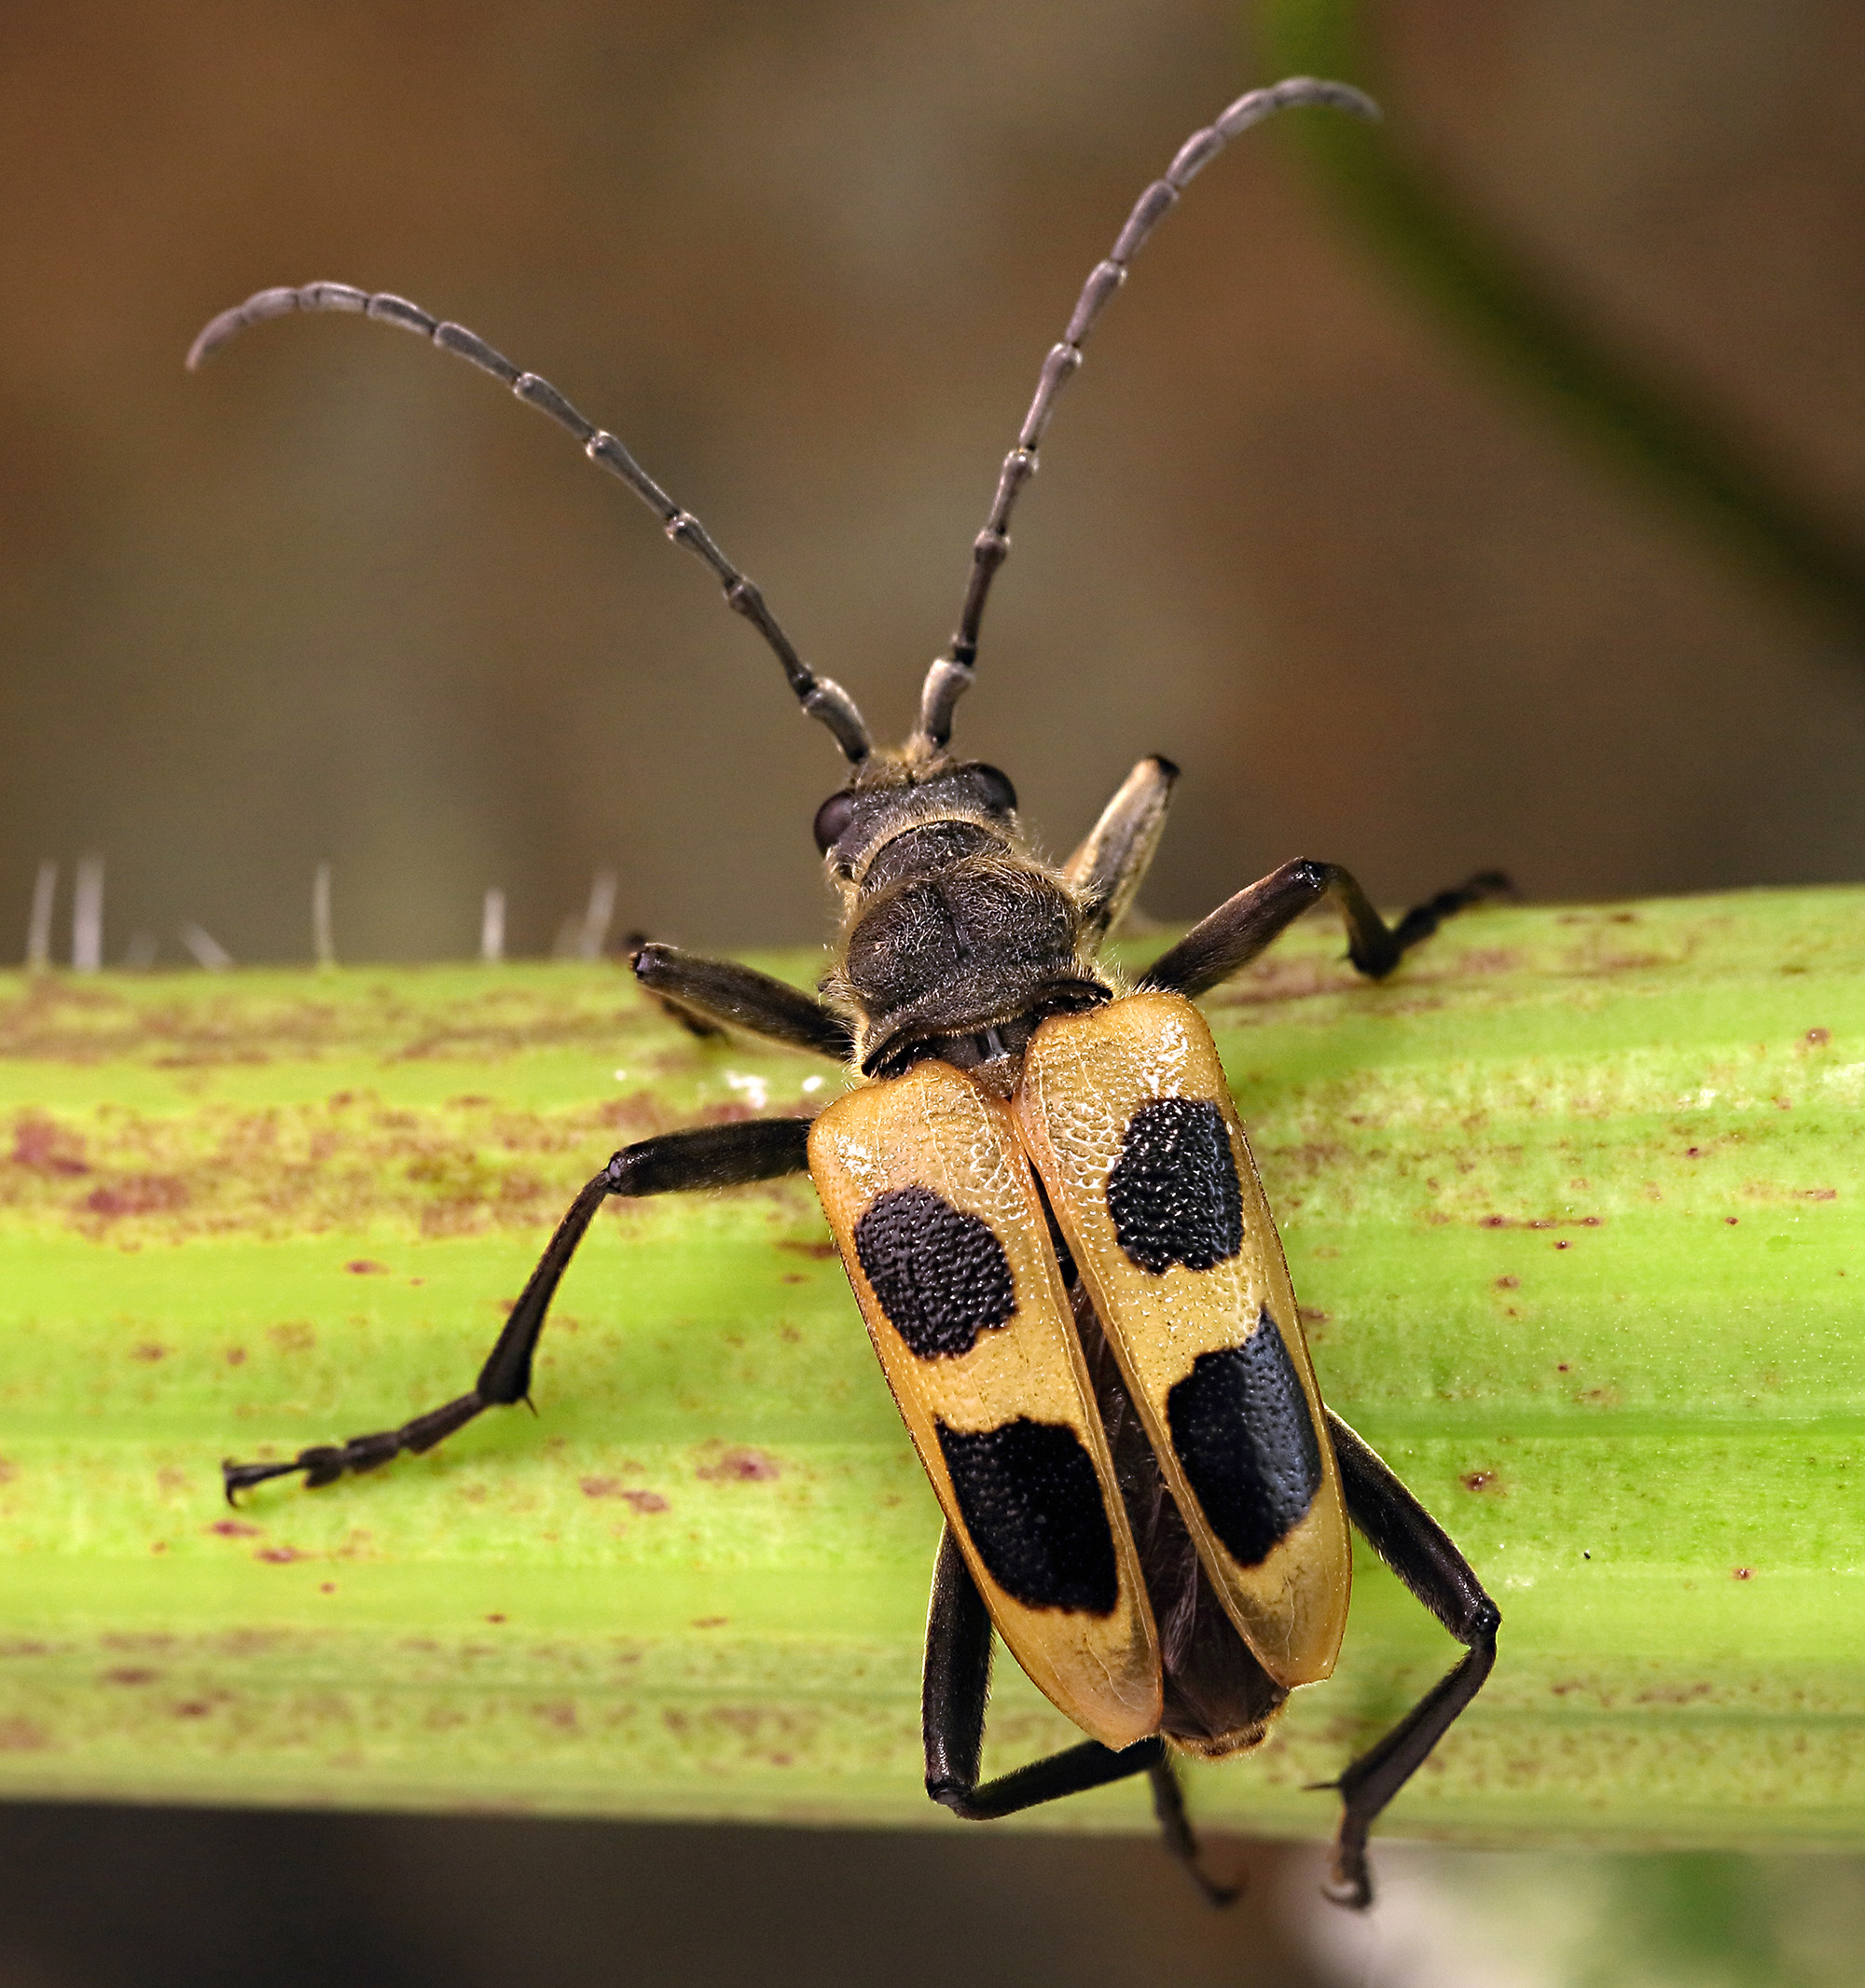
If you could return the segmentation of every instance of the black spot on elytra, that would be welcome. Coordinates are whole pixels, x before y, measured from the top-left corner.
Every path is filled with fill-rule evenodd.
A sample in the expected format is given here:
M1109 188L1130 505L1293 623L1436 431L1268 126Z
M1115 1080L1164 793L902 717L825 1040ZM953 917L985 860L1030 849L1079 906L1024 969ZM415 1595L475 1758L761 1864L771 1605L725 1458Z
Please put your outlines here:
M1309 1510L1323 1477L1319 1441L1306 1394L1278 1329L1265 1307L1251 1336L1241 1346L1204 1353L1167 1395L1167 1413L1173 1447L1209 1525L1235 1561L1247 1567L1258 1565Z
M1176 1263L1205 1271L1237 1254L1242 1243L1242 1207L1238 1177L1223 1115L1210 1100L1167 1098L1140 1106L1129 1123L1120 1157L1108 1178L1107 1201L1121 1248L1135 1263L1157 1276Z
M981 1332L1002 1326L1015 1311L1014 1281L1003 1248L984 1220L960 1210L931 1190L917 1186L883 1193L866 1208L854 1228L858 1259L887 1317L912 1353L921 1360L955 1357L970 1351Z
M965 1527L987 1568L1004 1591L1027 1607L1108 1616L1118 1601L1118 1567L1113 1540L1093 1461L1076 1432L1069 1427L1019 1418L991 1430L967 1434L936 1423L938 1436Z

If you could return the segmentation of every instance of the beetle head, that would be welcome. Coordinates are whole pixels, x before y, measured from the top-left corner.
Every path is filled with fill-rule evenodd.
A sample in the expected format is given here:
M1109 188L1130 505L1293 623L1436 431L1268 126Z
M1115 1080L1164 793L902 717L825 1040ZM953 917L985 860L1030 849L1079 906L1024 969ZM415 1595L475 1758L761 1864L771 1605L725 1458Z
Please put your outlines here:
M883 886L899 862L889 858L891 846L908 836L929 856L934 842L949 843L948 861L993 843L1007 844L1015 838L1016 794L1010 780L997 768L982 763L953 761L942 756L931 764L914 764L904 755L875 753L850 783L827 798L817 811L813 832L833 879L862 893Z

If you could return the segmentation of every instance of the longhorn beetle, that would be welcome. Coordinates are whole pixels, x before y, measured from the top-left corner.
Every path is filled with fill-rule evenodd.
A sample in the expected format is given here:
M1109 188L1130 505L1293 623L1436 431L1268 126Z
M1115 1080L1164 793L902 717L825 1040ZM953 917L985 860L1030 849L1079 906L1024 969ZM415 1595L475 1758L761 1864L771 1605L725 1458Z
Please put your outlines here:
M805 664L749 579L606 432L473 333L395 297L329 283L262 291L205 326L187 357L192 368L250 325L296 311L348 311L401 326L477 365L562 426L715 573L728 602L773 649L804 711L829 728L850 768L813 822L842 929L817 999L746 967L644 944L631 962L642 987L700 1029L734 1028L847 1064L852 1087L817 1115L735 1123L653 1137L618 1152L579 1193L543 1254L470 1392L398 1428L304 1450L289 1462L225 1463L227 1496L296 1471L312 1487L431 1448L489 1407L528 1401L533 1354L560 1278L604 1200L737 1185L809 1172L887 1377L944 1512L926 1642L922 1706L927 1792L962 1818L991 1819L1130 1775L1148 1774L1166 1843L1215 1901L1232 1895L1202 1871L1167 1749L1220 1759L1258 1746L1292 1689L1331 1674L1350 1595L1349 1520L1468 1652L1397 1726L1345 1769L1332 1897L1366 1906L1368 1828L1471 1699L1492 1668L1500 1614L1450 1539L1378 1456L1320 1400L1281 1249L1211 1038L1192 1000L1238 970L1322 899L1343 918L1354 967L1380 979L1447 917L1508 887L1497 873L1479 874L1387 926L1345 868L1293 860L1228 899L1128 987L1101 952L1155 852L1177 769L1159 756L1140 761L1066 864L1044 862L1022 832L1009 779L950 750L954 706L972 683L983 610L1057 398L1135 255L1189 183L1231 140L1283 106L1320 105L1376 118L1376 106L1347 85L1296 77L1241 97L1183 145L1090 275L1001 473L949 650L930 667L916 729L899 750L877 750L850 694ZM994 1628L1035 1684L1090 1737L993 1781L979 1780Z

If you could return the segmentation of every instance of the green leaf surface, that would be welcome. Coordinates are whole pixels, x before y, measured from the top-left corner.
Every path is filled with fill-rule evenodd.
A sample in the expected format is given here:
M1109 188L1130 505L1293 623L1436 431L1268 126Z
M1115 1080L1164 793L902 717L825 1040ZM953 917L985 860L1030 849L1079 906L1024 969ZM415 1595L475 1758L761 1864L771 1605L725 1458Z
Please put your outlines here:
M537 1415L491 1414L431 1455L316 1494L269 1485L228 1512L215 1467L394 1422L466 1387L554 1220L615 1145L677 1125L814 1107L844 1080L802 1056L684 1036L611 965L0 979L0 1790L22 1795L949 1824L919 1791L918 1650L938 1524L806 1182L608 1209L565 1281L536 1373ZM1335 928L1307 924L1206 1003L1280 1218L1324 1389L1454 1531L1505 1612L1492 1683L1391 1814L1392 1831L1513 1841L1865 1843L1864 1236L1858 1194L1865 1050L1865 890L1832 890L1467 915L1379 987L1344 967ZM1222 1826L1320 1835L1335 1815L1322 1782L1449 1664L1454 1646L1381 1568L1362 1563L1341 1670L1297 1698L1259 1755L1192 1774L1195 1810ZM1002 1664L990 1765L1069 1743L1073 1729ZM1148 1828L1146 1794L1128 1785L1038 1813L1034 1826Z

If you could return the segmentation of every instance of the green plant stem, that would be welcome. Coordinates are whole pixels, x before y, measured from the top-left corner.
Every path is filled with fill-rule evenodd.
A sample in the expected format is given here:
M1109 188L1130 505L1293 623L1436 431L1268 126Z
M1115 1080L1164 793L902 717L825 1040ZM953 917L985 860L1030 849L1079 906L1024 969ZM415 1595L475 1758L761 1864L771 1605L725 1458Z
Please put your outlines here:
M1741 440L1729 417L1680 385L1676 374L1602 332L1526 257L1467 211L1453 192L1404 151L1387 127L1317 114L1291 120L1305 156L1336 201L1412 289L1545 406L1637 475L1665 504L1744 556L1753 568L1811 606L1855 645L1865 633L1865 548L1789 485L1778 470ZM1357 0L1264 0L1255 16L1265 64L1272 73L1310 73L1349 80L1385 99Z
M800 1056L684 1037L613 967L542 966L0 981L0 1791L21 1795L950 1823L923 1802L916 1730L919 1642L937 1524L805 1182L610 1209L566 1280L535 1379L537 1412L490 1415L433 1454L316 1494L274 1484L227 1510L216 1465L390 1423L464 1387L555 1216L615 1144L709 1114L809 1109L842 1082ZM1859 1107L1865 1100L1865 890L1739 895L1582 911L1484 909L1457 921L1382 987L1356 981L1332 928L1307 924L1207 1003L1282 1223L1323 1387L1454 1531L1505 1610L1501 1660L1490 1686L1393 1813L1394 1830L1517 1840L1865 1842L1865 1563L1858 1513L1865 1352ZM1380 1568L1362 1564L1340 1673L1298 1698L1262 1754L1193 1774L1194 1808L1217 1824L1299 1834L1332 1829L1322 1781L1452 1661L1449 1641ZM1067 1742L1071 1730L1004 1664L992 1734L1000 1762ZM1124 1787L1031 1817L1041 1827L1148 1828L1145 1792Z

